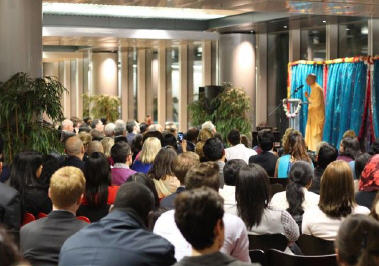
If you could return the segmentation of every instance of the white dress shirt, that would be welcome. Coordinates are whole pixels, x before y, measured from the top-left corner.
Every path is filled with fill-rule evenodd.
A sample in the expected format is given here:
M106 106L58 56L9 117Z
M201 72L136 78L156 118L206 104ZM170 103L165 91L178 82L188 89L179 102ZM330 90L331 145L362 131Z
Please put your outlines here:
M303 210L305 211L318 205L320 196L318 194L308 191L305 187L304 189L304 200L302 204ZM270 205L280 210L286 210L290 207L289 206L286 196L286 191L285 191L274 194L271 200Z
M249 162L249 158L254 155L257 155L256 151L255 151L252 149L248 148L243 144L239 144L232 147L225 149L225 158L229 161L233 159L240 159L244 160L248 165Z
M305 211L303 215L302 228L302 234L312 235L316 237L331 241L335 241L341 222L347 217L336 218L332 218L328 216L317 206ZM371 212L369 209L363 206L358 206L352 209L352 214L362 214L367 215Z
M236 208L235 191L236 187L234 186L224 185L223 189L221 189L219 190L219 194L223 197L224 201L224 208L225 212L229 213L233 215L237 215Z
M224 244L220 251L225 254L232 256L244 262L250 262L249 251L249 242L245 225L239 217L226 213L225 212L223 219L225 230L225 235ZM171 210L162 214L158 219L154 227L154 233L163 237L169 241L175 248L175 258L179 261L185 256L191 256L192 250L191 246L184 238L176 225L174 216L175 214L175 210Z

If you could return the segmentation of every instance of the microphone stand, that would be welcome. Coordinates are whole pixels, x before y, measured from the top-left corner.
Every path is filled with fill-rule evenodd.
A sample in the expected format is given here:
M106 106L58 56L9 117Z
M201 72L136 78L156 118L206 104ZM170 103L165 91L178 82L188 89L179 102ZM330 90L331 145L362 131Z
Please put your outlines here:
M280 107L281 105L282 107L282 103L281 103L275 107L268 115L268 117L271 117ZM291 93L289 98L292 98L296 92L297 93L301 88L302 90L303 86L301 86L297 88L292 92L294 93Z

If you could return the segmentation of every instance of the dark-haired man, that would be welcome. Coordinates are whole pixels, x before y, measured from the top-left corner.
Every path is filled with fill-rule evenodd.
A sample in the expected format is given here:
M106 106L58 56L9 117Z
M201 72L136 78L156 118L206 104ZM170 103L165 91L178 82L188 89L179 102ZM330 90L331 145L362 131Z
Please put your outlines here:
M225 149L225 156L228 161L234 159L241 159L248 163L250 157L257 154L253 149L248 148L243 144L241 142L241 136L239 130L235 129L233 129L228 133L227 138L227 139L229 143L232 147Z
M220 188L224 188L224 183L223 170L225 163L225 153L224 146L222 142L219 138L215 137L208 139L205 143L203 147L203 151L204 155L208 161L215 162L219 167Z
M154 209L154 197L152 192L145 186L141 184L132 182L128 182L121 186L117 194L114 206L110 213L99 221L91 224L72 236L64 243L60 254L59 265L81 265L104 266L135 265L171 265L175 263L174 252L174 247L165 239L146 230L149 213Z
M127 122L126 127L127 132L128 132L126 136L128 144L131 146L134 138L138 134L139 130L137 122L134 120Z
M111 149L111 156L113 160L114 164L111 170L112 174L112 185L121 185L126 182L129 177L136 173L135 171L129 168L132 163L132 154L131 149L128 143L124 142L117 142L119 143L115 143Z
M219 194L210 188L204 187L184 192L179 195L175 201L175 221L177 226L184 237L192 245L192 252L191 256L187 256L174 265L179 266L191 266L195 265L210 266L216 265L235 266L253 265L247 263L241 262L234 258L219 252L224 243L225 231L223 218L224 214L223 204L223 200Z

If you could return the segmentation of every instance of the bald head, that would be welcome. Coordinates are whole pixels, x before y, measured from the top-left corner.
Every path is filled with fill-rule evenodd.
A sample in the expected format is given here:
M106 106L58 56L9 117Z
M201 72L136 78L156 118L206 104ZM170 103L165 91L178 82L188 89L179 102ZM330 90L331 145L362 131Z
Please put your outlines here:
M309 74L307 77L306 81L309 86L314 85L312 84L316 83L316 78L317 78L315 74Z
M84 147L82 142L80 138L76 136L71 136L73 137L69 137L65 142L65 152L70 156L75 156L80 158L81 160L84 154Z
M104 153L104 150L103 146L100 141L93 141L88 144L87 152L89 156L90 155L95 152L97 152Z

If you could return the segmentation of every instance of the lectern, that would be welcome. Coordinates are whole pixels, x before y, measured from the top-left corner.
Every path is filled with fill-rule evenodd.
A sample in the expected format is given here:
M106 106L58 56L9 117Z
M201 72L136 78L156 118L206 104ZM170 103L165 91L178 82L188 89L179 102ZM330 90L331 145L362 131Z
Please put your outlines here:
M302 106L302 102L300 99L288 98L290 99L285 98L282 102L283 104L283 108L285 112L286 116L289 120L289 127L298 130L300 130L300 121L299 114Z

